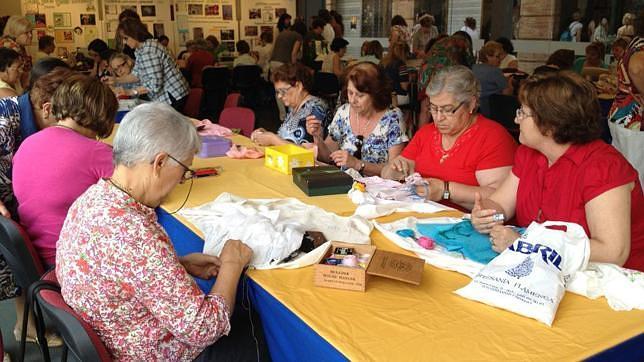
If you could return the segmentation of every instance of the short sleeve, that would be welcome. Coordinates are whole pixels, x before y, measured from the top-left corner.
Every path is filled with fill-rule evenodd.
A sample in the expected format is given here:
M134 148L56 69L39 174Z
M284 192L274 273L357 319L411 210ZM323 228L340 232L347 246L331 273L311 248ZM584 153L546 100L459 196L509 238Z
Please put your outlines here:
M512 173L518 178L520 179L523 174L528 160L529 160L530 150L527 146L521 145L517 148L514 157L514 164L512 169Z
M481 157L476 167L476 170L483 170L513 165L514 160L514 156L516 148L516 144L514 140L506 130L501 126L495 123L490 123L491 127L487 130L487 134L483 135L485 137L486 141L481 151Z
M97 179L110 177L112 175L114 168L112 147L102 142L97 141L93 151L92 159L93 170Z
M389 117L387 136L387 149L397 145L408 141L407 135L402 132L401 122L403 121L403 116L401 111L397 108L393 108L385 115Z
M401 156L407 159L417 161L420 155L422 149L422 145L426 143L431 134L430 130L431 126L430 124L426 125L416 132L409 144L405 147L401 153Z
M588 162L584 169L584 174L582 178L582 194L583 202L586 203L591 200L609 190L629 183L634 182L638 179L638 174L628 162L615 150L613 149L608 152L604 152L600 155L596 156L598 158Z
M346 124L349 122L348 117L349 113L348 111L349 105L344 103L337 111L331 123L328 128L328 132L331 139L337 143L341 143L346 133Z

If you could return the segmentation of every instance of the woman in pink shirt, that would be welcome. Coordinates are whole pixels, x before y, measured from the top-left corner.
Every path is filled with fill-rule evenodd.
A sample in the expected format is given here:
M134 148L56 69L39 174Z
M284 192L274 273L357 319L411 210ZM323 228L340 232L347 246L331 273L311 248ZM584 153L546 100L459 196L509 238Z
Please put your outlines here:
M113 172L112 147L96 139L108 137L112 131L118 103L112 91L97 79L79 74L71 76L60 85L52 97L52 112L58 123L35 134L24 141L15 155L13 161L13 188L18 204L18 212L21 224L26 230L43 262L48 266L55 265L56 243L68 210L72 203L90 186L96 183L99 179L109 177Z

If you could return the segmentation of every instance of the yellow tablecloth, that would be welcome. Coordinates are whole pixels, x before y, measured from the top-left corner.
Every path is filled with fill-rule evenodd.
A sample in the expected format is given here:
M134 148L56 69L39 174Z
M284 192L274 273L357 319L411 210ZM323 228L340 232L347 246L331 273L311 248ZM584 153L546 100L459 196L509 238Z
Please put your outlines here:
M459 297L451 292L469 283L470 279L463 275L426 265L421 286L415 286L378 277L370 279L365 293L313 287L313 267L294 270L249 271L249 276L342 353L352 360L539 360L578 360L588 357L644 332L644 311L618 312L611 310L604 299L591 300L568 292L561 303L552 328L528 318ZM226 158L195 159L194 167L223 166L221 176L196 179L187 207L195 206L214 199L220 192L229 192L248 198L294 197L303 201L343 215L351 214L355 207L345 195L314 197L306 197L291 181L291 177L263 167L263 160L233 160ZM167 210L175 210L184 200L188 185L180 185L162 206ZM374 229L372 236L373 243L379 248L405 253ZM235 136L236 143L248 144L248 139ZM393 215L380 221L392 221L403 215ZM190 224L185 223L193 230L203 235Z

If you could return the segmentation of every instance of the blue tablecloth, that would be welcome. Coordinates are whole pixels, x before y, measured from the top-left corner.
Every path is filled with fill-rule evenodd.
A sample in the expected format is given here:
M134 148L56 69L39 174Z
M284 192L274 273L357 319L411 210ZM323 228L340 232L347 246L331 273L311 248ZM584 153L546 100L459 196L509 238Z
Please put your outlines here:
M309 360L330 361L343 361L347 360L342 354L281 303L268 293L250 278L246 278L250 299L260 316L264 328L265 336L271 356L274 361L305 361ZM161 209L157 208L157 214L159 221L170 237L179 256L203 251L203 240L174 217ZM204 292L209 291L214 283L214 280L206 280L195 278L199 286Z

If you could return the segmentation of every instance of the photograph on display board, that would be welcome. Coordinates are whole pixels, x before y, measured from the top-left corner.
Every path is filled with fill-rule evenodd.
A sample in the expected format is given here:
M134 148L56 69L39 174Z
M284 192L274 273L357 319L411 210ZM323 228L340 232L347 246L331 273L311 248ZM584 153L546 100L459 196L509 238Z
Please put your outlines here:
M273 14L273 9L274 8L266 6L262 11L261 16L263 22L273 22L274 19Z
M95 14L80 14L80 24L83 25L96 25L96 18Z
M247 38L248 37L258 36L258 27L256 26L245 26L244 34Z
M113 4L108 4L106 5L105 6L105 15L118 15L117 9L117 5Z
M193 39L195 40L200 39L204 39L204 35L203 28L201 27L196 27L194 28L193 29Z
M278 18L283 14L285 14L287 13L287 9L285 8L275 8L275 17Z
M98 34L96 26L86 26L84 30L84 43L89 44L90 42L98 37Z
M220 32L222 41L227 40L235 40L234 31L233 29L222 29Z
M205 5L205 15L208 16L219 16L220 13L219 8L219 4L215 4L211 5Z
M265 32L269 33L273 36L274 36L273 31L273 27L271 26L261 26L260 29L261 33L265 33Z
M53 15L54 26L57 27L71 27L71 13L58 13L54 12Z
M179 45L181 46L185 46L186 43L189 39L189 34L187 30L185 31L179 31Z
M160 36L165 35L164 24L162 23L156 23L154 24L153 25L153 33L154 37L158 39Z
M203 15L203 5L201 4L188 4L188 14L190 15L194 15L199 16Z
M83 33L83 29L80 27L78 26L74 28L73 32L78 36L82 35Z
M131 11L137 12L137 6L135 5L122 5L120 6L121 12L122 12L126 10L133 10Z
M262 13L260 8L252 8L250 9L249 10L249 19L261 19L262 17Z
M222 14L223 20L233 20L233 10L232 5L222 5Z
M74 31L71 29L56 29L54 33L55 41L58 44L69 43L73 43L74 41Z
M46 18L45 14L35 14L34 21L35 19L35 28L46 28Z
M234 53L235 51L235 42L233 41L226 41L222 42L226 48L228 52Z
M156 9L155 5L141 5L141 16L144 17L155 17L156 15Z

